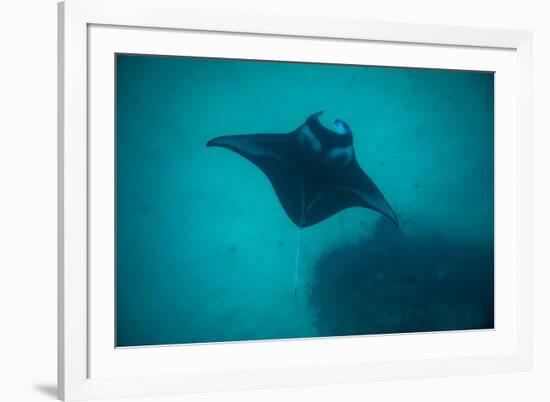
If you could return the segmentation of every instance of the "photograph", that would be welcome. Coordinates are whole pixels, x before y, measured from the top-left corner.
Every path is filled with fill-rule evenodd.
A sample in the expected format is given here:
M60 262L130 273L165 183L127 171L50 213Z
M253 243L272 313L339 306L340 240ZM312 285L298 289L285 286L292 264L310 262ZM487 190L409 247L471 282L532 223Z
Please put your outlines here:
M494 72L457 70L117 53L115 57L115 347L126 347L374 335L494 329Z

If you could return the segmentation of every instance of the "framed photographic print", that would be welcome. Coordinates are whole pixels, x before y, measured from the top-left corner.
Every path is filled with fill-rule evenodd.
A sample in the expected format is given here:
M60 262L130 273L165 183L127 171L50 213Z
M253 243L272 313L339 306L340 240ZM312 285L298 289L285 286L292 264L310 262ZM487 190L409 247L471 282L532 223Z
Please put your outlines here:
M59 122L60 238L59 271L59 396L66 400L133 396L528 370L531 364L531 33L517 31L200 12L183 8L178 1L102 1L72 0L59 4Z

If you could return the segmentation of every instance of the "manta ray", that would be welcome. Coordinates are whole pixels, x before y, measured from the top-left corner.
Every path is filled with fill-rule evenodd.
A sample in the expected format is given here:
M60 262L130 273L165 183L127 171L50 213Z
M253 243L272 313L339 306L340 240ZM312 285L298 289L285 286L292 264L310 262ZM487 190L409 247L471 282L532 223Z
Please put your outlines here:
M262 171L269 180L284 210L291 221L300 228L300 232L295 260L294 287L294 298L296 299L298 265L302 240L302 228L311 226L323 221L341 211L351 207L362 207L376 211L389 219L398 228L398 218L378 188L362 169L357 161L353 144L353 136L348 124L339 119L334 121L334 130L324 126L319 119L324 112L320 111L309 116L304 123L292 131L280 134L254 134L219 136L208 141L207 147L219 147L228 149L247 159Z
M299 228L309 227L323 221L341 211L351 207L362 207L376 211L388 218L397 228L398 218L379 189L362 169L357 161L353 144L353 136L348 124L339 119L334 120L334 130L324 126L319 119L323 111L311 115L297 128L287 133L277 134L254 134L219 136L208 141L207 147L219 147L228 149L247 159L262 171L269 180L288 218Z

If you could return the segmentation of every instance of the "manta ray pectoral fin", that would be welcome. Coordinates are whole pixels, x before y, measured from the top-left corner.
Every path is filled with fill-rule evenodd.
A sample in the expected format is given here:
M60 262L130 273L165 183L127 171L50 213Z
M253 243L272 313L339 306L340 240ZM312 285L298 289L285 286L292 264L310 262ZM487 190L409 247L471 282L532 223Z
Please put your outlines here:
M217 137L207 142L206 147L222 147L233 151L250 160L254 163L259 159L267 157L280 160L282 164L285 163L285 152L288 147L288 136L283 134L253 134L249 135L234 135Z
M387 202L381 196L371 194L367 195L364 190L356 187L347 188L343 187L337 187L319 194L309 202L305 212L304 226L312 226L345 209L353 207L361 207L370 209L380 213L390 219L393 224L398 228L398 221L395 214Z
M259 168L268 178L283 208L288 216L296 225L300 226L303 208L303 194L296 169L296 160L297 156L292 146L294 139L287 134L253 134L249 135L235 135L218 137L208 141L207 147L219 147L228 149L247 159Z
M355 193L362 201L364 207L377 211L391 220L395 227L399 227L398 219L395 213L381 192L370 178L362 170L361 173L354 178L354 185L348 189Z
M348 164L338 167L342 169L339 173L331 177L325 177L322 184L317 183L313 191L308 191L306 195L307 204L305 212L305 226L310 226L322 221L342 210L352 207L361 207L373 210L387 217L398 228L398 220L396 215L393 210L380 191L374 183L359 166L354 157ZM339 157L342 155L338 154L334 157ZM339 150L338 147L333 150Z

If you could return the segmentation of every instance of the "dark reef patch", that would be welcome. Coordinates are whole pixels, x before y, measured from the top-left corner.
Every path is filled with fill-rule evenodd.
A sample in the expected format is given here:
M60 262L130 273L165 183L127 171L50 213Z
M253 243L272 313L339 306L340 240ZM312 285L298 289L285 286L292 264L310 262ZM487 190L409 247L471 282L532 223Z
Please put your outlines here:
M380 220L372 237L363 237L356 244L342 245L322 255L313 267L309 300L310 307L316 315L315 324L321 336L372 334L494 328L494 286L493 243L468 244L454 240L440 234L420 237L407 237L385 220Z

